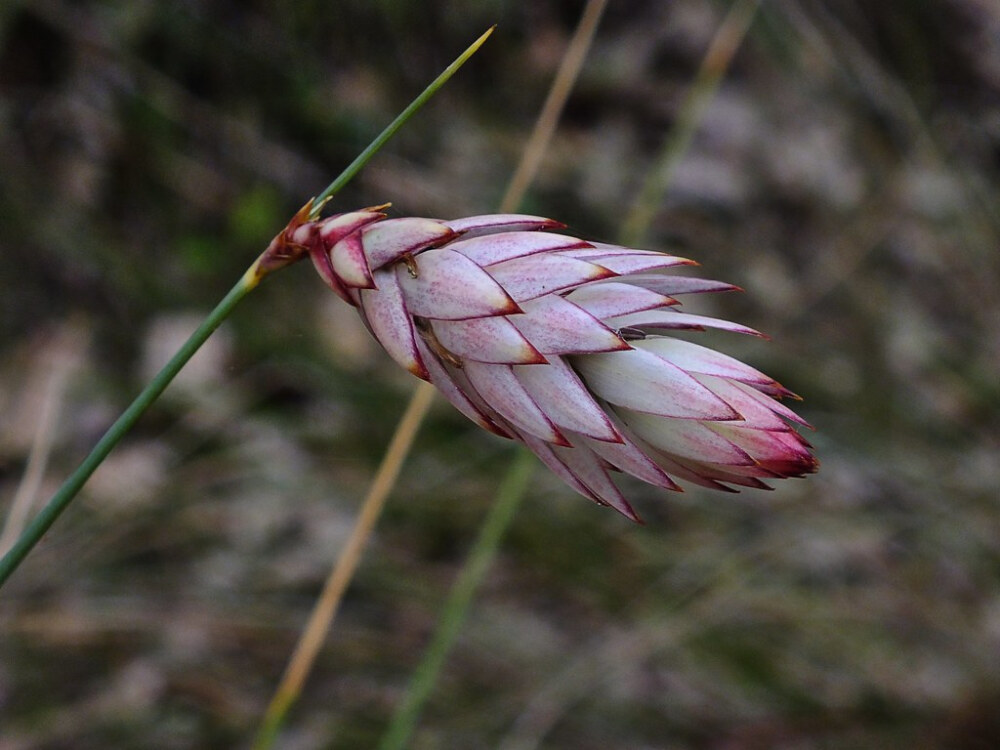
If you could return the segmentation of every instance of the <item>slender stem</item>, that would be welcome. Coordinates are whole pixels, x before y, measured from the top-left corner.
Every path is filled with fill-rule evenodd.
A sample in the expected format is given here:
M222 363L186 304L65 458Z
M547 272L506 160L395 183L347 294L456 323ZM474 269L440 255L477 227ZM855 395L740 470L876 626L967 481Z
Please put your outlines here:
M687 96L679 109L675 124L664 144L657 162L650 171L638 197L624 223L620 235L623 244L634 246L640 242L660 207L664 195L672 179L674 170L687 150L707 107L712 100L735 54L743 41L761 0L736 0L717 31L701 64Z
M422 421L433 401L435 390L429 383L421 383L410 402L387 449L386 454L373 481L358 518L312 612L279 685L268 706L253 745L254 750L261 750L272 747L286 715L300 693L337 611L344 593L359 563L365 544L370 536L387 498L393 487Z
M265 276L301 256L273 264L273 244L253 263L240 280L203 322L168 363L153 379L105 434L86 458L64 483L47 504L24 530L8 552L0 560L0 585L1 587L80 491L89 478L117 444L159 396L188 361L231 312L242 298L260 283ZM451 64L309 205L309 218L314 218L328 199L348 183L372 157L398 130L464 63L491 35L495 27L491 27Z
M396 429L362 506L348 541L332 568L317 601L267 708L253 743L254 750L265 750L272 747L289 711L300 695L320 649L336 615L341 599L358 565L362 551L393 488L417 431L432 401L435 389L427 383L421 383L415 390L408 406ZM446 68L323 192L307 205L312 216L318 215L324 203L355 175L379 148L473 55L492 33L495 27L491 27Z
M46 505L28 525L8 552L0 561L0 587L5 582L75 497L86 482L115 446L133 426L154 401L159 397L177 374L200 347L228 316L242 298L256 286L258 279L248 271L209 315L179 350L108 430L85 459L64 483Z
M406 746L414 731L422 709L436 682L446 658L466 619L473 595L480 584L495 554L501 538L511 520L526 487L534 461L527 451L522 450L513 463L462 571L452 590L436 631L379 745L379 750L398 750ZM674 165L689 144L694 131L745 33L760 0L737 0L712 43L690 95L683 105L677 126L665 145L662 158L652 173L637 207L624 232L641 233L645 231L660 196L671 179ZM562 89L562 103L555 91L549 97L553 112L541 114L535 134L543 145L551 135L553 126L575 74L569 74L560 85L561 73L553 89ZM591 2L580 25L581 51L567 52L564 65L572 65L570 58L575 56L577 69L600 15L599 2ZM517 190L524 190L538 164L537 159L526 159L523 166L524 178L516 177L504 201L513 203L504 210L512 210L520 200Z
M32 512L51 452L58 413L64 400L71 372L77 365L82 352L82 341L86 339L86 332L78 322L71 322L61 331L52 345L54 351L44 358L41 364L47 374L42 403L37 416L35 433L23 476L12 501L0 535L0 555L7 552L19 536Z
M432 639L414 673L405 695L379 745L379 750L397 750L406 746L414 730L423 706L434 687L442 667L466 619L475 593L484 579L503 536L524 497L530 477L536 464L532 454L522 448L511 463L460 574L453 586Z
M566 50L520 161L509 183L498 209L501 214L515 211L522 201L529 185L533 182L571 91L575 84L594 37L607 0L589 0L583 11L576 30Z
M380 750L395 750L406 745L414 731L423 708L437 681L448 654L467 618L473 595L481 584L526 490L529 476L536 463L532 454L522 447L513 461L482 526L476 543L470 552L449 597L434 635L411 679L408 689L395 711L379 746ZM516 211L536 172L585 60L606 4L606 0L588 0L518 166L501 203L500 212Z
M324 203L337 192L351 179L415 112L421 108L487 40L496 27L492 26L484 33L457 58L416 98L399 114L365 150L321 193L317 196L313 204L314 215L318 214Z
M346 585L353 574L355 563L346 549L334 564L304 632L269 705L254 744L255 750L265 750L272 747L287 713L300 693L317 654L321 639L328 633ZM563 63L536 124L517 171L507 190L499 210L504 213L515 210L532 178L584 59L586 49L593 37L594 30L606 0L590 0L566 55L572 61ZM386 497L376 493L374 484L360 511L352 537L360 539L362 545L371 534ZM434 388L422 383L414 392L412 404ZM339 187L336 181L315 200L319 205ZM389 450L379 468L376 483L393 459ZM473 52L489 36L487 31L459 61ZM517 462L531 461L530 455L525 452ZM412 707L418 712L424 698L420 698ZM393 489L391 481L383 488L386 495ZM405 417L397 428L397 435L404 430ZM499 536L510 520L507 516L503 526L496 532ZM428 685L424 690L425 695L431 689ZM412 104L408 111L416 109ZM385 132L391 132L392 124Z

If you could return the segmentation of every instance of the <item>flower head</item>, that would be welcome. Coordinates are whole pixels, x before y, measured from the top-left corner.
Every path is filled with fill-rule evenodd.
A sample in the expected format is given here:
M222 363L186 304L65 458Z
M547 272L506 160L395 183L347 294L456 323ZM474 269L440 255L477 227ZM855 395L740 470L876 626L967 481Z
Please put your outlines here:
M763 373L726 355L668 334L672 331L712 328L754 335L758 332L735 323L678 311L677 295L734 290L730 284L670 274L668 270L693 263L673 255L586 241L556 232L565 226L549 219L523 215L486 215L451 221L417 218L387 219L379 207L289 226L287 241L307 250L322 279L347 302L357 307L368 328L394 360L418 377L430 381L461 412L487 430L522 442L575 491L639 520L608 472L620 470L659 487L678 490L674 477L714 489L733 491L733 486L768 488L762 480L801 476L816 470L815 456L791 423L807 424L778 400L793 394Z

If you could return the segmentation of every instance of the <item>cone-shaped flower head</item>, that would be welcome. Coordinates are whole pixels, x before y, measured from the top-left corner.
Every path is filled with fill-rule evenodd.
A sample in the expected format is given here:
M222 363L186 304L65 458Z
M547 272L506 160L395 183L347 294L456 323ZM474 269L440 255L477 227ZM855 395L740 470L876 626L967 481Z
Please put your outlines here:
M799 476L815 471L817 463L807 443L790 424L807 424L777 399L794 395L759 371L714 350L669 335L671 331L713 328L759 336L746 326L678 311L678 295L733 290L730 284L670 274L670 270L693 262L667 254L585 241L553 231L564 227L556 221L525 215L489 215L450 221L415 218L387 219L378 207L290 226L287 241L307 249L320 275L345 301L357 307L366 325L392 358L415 375L434 384L455 407L486 430L521 441L574 490L636 520L634 512L608 473L619 470L663 488L680 489L673 477L729 492L733 485L768 488L762 480Z

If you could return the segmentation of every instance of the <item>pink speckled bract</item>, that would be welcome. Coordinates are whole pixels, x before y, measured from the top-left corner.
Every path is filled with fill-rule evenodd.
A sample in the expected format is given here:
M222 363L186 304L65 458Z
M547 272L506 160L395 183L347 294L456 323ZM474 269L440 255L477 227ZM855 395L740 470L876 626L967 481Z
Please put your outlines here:
M370 331L394 360L418 377L429 381L460 411L484 429L522 442L576 492L639 520L610 473L625 472L656 486L677 491L676 479L731 492L736 487L769 488L764 480L803 476L818 468L812 449L792 425L809 425L779 400L794 395L771 378L743 362L670 333L711 328L759 336L744 325L679 311L679 295L735 290L733 285L671 273L693 261L663 253L586 241L560 233L565 226L549 219L524 215L485 215L450 221L421 218L387 218L380 207L294 224L276 239L305 248L325 283L357 309Z

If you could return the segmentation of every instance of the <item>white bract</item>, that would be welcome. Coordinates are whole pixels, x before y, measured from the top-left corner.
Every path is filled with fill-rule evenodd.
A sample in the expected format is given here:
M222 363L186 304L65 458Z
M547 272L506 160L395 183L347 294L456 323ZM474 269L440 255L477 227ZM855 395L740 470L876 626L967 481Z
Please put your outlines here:
M793 395L770 377L724 354L669 335L670 331L716 329L758 335L754 330L726 321L677 311L677 295L734 290L730 284L671 274L670 270L693 262L671 255L586 241L552 231L564 228L557 221L526 215L486 215L451 221L416 218L386 219L379 206L290 227L284 241L306 248L324 281L347 302L357 307L368 328L394 360L418 377L430 381L461 412L488 431L521 441L574 490L637 521L636 515L608 472L620 470L661 488L680 489L673 478L731 492L734 485L767 489L763 480L801 476L816 470L815 456L791 423L807 424L777 399Z

